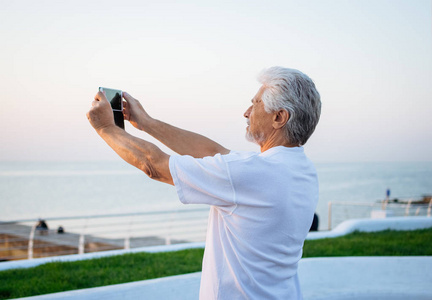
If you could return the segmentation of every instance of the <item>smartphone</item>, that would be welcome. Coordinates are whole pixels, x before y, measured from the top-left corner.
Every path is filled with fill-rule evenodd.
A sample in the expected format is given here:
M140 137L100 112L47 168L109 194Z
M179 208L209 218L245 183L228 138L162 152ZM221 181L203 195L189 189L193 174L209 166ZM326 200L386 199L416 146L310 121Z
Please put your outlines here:
M115 123L120 128L124 129L124 122L123 109L122 92L121 90L105 88L103 87L99 87L99 91L103 92L110 103L113 111Z

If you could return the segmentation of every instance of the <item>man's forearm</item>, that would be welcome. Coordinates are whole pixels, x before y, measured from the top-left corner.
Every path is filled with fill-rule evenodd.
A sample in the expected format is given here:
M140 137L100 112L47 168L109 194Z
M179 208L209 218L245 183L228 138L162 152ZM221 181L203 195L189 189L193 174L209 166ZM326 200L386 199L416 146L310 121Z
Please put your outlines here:
M222 154L228 154L229 150L212 140L199 134L182 129L176 127L155 119L152 119L151 124L145 127L145 131L174 151L182 155L190 155L196 158L201 158L207 156L212 156L219 153Z
M158 147L151 143L133 136L116 126L112 126L99 130L98 133L105 141L122 159L146 173L150 178L167 183L173 184L172 178L169 169L169 156L158 148Z

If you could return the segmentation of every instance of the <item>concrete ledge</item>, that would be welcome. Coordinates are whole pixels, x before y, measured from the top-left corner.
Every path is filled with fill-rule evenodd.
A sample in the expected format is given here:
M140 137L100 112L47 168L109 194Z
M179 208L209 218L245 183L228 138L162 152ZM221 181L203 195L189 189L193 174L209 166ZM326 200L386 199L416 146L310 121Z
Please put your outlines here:
M299 278L305 300L340 300L344 299L361 300L388 299L432 299L432 272L428 272L432 267L432 257L338 257L336 258L314 258L302 259L299 263ZM156 279L74 291L24 298L22 299L46 300L55 299L76 300L81 299L85 300L102 299L106 300L117 299L127 300L132 299L140 299L189 300L198 299L201 273L188 274Z
M186 243L184 244L165 245L159 246L155 246L136 248L125 250L118 250L104 251L91 253L60 256L40 258L33 259L27 260L22 260L3 262L0 263L0 271L11 269L36 267L36 266L51 262L66 262L84 260L124 254L129 253L147 252L149 253L166 252L197 248L204 248L206 243Z
M337 226L336 228L330 231L320 232L310 232L307 237L307 240L337 237L349 234L355 231L368 232L376 232L390 229L393 230L399 230L403 231L410 230L424 229L432 227L432 217L389 217L391 218L377 219L353 219L345 221Z

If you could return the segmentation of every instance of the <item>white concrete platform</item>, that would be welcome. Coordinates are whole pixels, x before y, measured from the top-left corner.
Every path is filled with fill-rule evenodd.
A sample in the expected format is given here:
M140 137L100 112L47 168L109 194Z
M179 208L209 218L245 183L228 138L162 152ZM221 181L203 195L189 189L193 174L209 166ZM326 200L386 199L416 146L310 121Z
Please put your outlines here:
M305 300L340 300L344 299L359 300L366 300L389 299L395 300L410 299L432 299L432 271L432 257L340 257L336 258L314 258L302 259L299 264L299 278ZM201 272L183 275L95 288L25 298L21 299L48 300L56 299L73 300L94 300L98 299L111 300L118 299L125 300L140 299L189 300L198 299L199 291L199 285Z

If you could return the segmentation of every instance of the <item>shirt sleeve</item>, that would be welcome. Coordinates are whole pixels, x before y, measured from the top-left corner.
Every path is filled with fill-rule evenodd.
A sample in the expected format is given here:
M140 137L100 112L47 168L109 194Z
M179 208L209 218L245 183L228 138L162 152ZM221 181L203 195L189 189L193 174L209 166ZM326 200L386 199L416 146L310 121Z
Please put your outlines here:
M218 154L213 157L206 157L201 159L197 159L190 156L184 156L174 155L170 157L169 164L170 170L180 201L185 204L205 204L224 207L231 206L235 206L235 195L228 168L226 163L222 155Z

